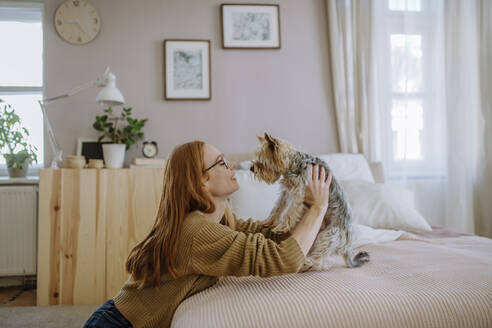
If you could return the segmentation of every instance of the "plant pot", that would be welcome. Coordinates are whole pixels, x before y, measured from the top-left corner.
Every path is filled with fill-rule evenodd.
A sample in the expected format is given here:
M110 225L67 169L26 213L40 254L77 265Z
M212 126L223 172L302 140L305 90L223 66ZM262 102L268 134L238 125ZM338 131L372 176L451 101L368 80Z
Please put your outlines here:
M107 168L122 168L123 166L126 148L126 144L102 144L103 151L103 155L106 167Z
M29 162L27 161L25 161L22 166L22 168L14 168L8 167L8 173L10 178L23 178L27 176L29 166Z

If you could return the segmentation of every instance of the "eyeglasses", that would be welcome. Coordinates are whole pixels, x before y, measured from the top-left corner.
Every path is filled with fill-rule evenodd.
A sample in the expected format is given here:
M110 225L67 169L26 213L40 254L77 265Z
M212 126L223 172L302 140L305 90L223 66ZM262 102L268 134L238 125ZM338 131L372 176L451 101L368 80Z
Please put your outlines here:
M230 164L223 155L217 162L213 163L210 167L206 168L203 172L207 172L208 171L217 165L222 164L228 169L230 169Z

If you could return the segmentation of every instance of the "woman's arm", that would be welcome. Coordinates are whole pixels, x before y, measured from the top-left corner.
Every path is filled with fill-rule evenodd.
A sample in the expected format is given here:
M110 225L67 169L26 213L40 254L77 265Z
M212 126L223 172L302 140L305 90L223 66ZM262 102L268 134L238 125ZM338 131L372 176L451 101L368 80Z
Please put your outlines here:
M238 231L248 233L262 233L265 237L273 240L277 242L281 242L291 236L290 232L282 233L276 233L272 232L270 227L264 226L262 221L257 221L250 218L248 220L244 220L237 218L236 214L233 214L235 222L235 230Z
M310 207L301 220L291 231L292 237L299 243L304 255L307 255L319 231L325 214L328 207L329 197L329 188L332 177L330 172L326 178L326 175L324 167L316 165L314 168L310 165L310 174L311 178L306 189L306 197L305 201Z
M260 233L246 233L235 231L224 225L210 222L205 222L194 234L191 253L191 268L194 273L212 276L238 276L257 275L265 277L297 272L303 264L305 259L303 252L295 239L289 238L279 243L266 237Z
M235 221L235 230L238 231L248 233L256 233L261 232L264 228L261 222L262 221L258 221L251 219L253 218L246 219L248 220L239 219L236 214L232 213Z

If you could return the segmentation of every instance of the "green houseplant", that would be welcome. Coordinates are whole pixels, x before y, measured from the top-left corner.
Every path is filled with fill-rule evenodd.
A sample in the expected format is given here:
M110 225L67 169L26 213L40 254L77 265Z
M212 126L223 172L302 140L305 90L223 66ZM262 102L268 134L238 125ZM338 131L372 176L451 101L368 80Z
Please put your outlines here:
M27 129L21 125L21 121L20 118L10 104L4 103L2 99L0 99L0 150L6 160L8 171L10 177L25 177L27 174L29 164L33 162L37 162L36 147L28 143L27 140L29 133Z
M103 144L103 154L106 165L109 168L121 168L123 165L125 150L127 150L134 144L144 138L144 133L142 130L148 119L136 119L132 117L132 108L123 108L119 116L115 115L111 107L109 107L103 110L105 114L100 116L96 116L96 120L93 125L94 129L102 133L98 140L100 143L104 139L112 141L112 144Z

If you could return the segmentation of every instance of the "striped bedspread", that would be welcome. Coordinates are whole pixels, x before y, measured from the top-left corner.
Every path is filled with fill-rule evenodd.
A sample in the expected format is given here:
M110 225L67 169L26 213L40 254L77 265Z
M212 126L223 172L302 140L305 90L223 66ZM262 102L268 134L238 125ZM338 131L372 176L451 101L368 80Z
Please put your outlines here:
M432 237L431 235L424 238L405 233L397 241L367 245L360 248L371 253L371 262L360 268L346 268L341 257L330 257L333 267L329 271L294 274L269 278L249 277L222 277L217 284L185 300L178 308L173 319L172 328L195 327L393 327L492 327L492 239L475 236Z

